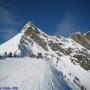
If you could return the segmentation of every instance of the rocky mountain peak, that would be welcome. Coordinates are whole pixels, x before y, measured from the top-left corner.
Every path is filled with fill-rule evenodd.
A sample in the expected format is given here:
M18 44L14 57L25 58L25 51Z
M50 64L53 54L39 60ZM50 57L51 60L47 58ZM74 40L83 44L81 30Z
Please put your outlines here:
M31 27L33 25L32 21L29 21L28 23Z
M21 32L25 32L28 28L33 28L33 29L37 27L31 22L33 21L29 21L29 23L28 21L24 27L23 27Z
M90 31L88 31L85 35L85 36L90 42Z
M77 32L73 34L72 33L71 37L73 40L80 44L84 46L85 48L90 49L90 32L84 34L79 32Z

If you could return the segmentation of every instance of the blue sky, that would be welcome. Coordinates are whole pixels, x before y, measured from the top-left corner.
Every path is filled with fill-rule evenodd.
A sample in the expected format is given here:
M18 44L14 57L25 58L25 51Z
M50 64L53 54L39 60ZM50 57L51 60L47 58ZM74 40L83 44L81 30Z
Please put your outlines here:
M65 36L69 36L71 33L79 31L82 32L86 32L90 30L90 0L0 0L0 44L6 41L15 35L19 32L20 32L22 27L29 21L31 21L37 26L41 29L48 34L52 35L57 34L59 34Z

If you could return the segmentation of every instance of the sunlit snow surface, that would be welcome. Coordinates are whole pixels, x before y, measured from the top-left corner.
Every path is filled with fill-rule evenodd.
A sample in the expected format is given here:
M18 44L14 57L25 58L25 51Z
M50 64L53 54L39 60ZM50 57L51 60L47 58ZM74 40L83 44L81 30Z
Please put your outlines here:
M67 86L66 82L64 82L62 75L62 73L56 71L56 69L48 62L42 59L38 59L26 57L27 58L13 58L9 59L9 58L1 60L0 61L0 87L18 87L18 90L72 90Z
M21 35L22 37L23 33L20 33L18 34L6 42L0 45L0 54L2 54L6 52L8 53L12 52L13 54L16 50L18 53L20 52L18 48L18 46L20 43Z

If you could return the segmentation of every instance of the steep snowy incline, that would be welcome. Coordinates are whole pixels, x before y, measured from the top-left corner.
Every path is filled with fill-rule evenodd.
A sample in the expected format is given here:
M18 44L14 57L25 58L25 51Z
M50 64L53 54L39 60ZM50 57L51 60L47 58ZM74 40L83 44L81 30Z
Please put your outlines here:
M12 59L0 60L0 87L11 87L9 88L17 87L18 89L19 90L71 90L64 81L62 77L62 74L57 72L56 69L54 69L52 65L45 61L46 60L36 59L34 57L34 59L26 57L27 58L23 58L19 59L21 58L15 59L17 58Z
M18 45L20 44L20 40L23 34L24 33L20 33L18 34L6 42L0 45L0 54L4 54L5 52L9 53L11 52L14 53L17 49L18 51L17 52L19 53Z

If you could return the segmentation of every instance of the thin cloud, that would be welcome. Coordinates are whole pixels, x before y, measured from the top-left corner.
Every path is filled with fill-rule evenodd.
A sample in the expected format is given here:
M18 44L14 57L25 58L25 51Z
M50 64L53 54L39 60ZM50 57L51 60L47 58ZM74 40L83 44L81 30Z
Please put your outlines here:
M56 34L58 34L62 35L67 36L72 33L77 31L78 29L78 27L75 21L74 20L74 15L66 14L62 20L58 25L57 23L57 29Z
M1 8L0 9L0 38L1 38L5 41L12 37L13 36L17 34L18 30L17 31L18 27L18 24L20 26L18 19L17 21L16 21L14 16L11 16L15 14L13 13L12 13L5 9Z
M8 11L8 10L1 8L0 9L0 22L2 23L14 25L18 25L19 23L14 19L14 15L12 16L11 12Z

